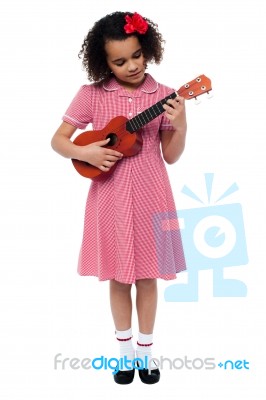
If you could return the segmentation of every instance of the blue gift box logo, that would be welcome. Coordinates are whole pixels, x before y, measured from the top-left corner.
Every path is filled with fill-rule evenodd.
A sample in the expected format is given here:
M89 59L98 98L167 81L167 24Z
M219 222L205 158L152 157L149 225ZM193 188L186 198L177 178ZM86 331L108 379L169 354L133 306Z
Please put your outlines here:
M218 267L226 267L242 265L248 263L247 255L241 204L236 204L223 205L191 209L179 210L178 215L179 220L183 221L181 233L187 265L192 268L206 269L210 269Z
M182 192L197 201L203 204L203 207L181 210L177 211L178 218L178 222L175 226L173 223L175 216L167 216L163 213L158 214L154 220L155 228L158 233L158 223L161 227L165 218L172 219L171 230L180 229L187 267L188 279L188 284L183 284L179 283L171 285L165 289L165 300L169 302L190 301L198 301L198 275L199 271L209 269L213 270L213 297L243 297L247 295L247 287L241 280L223 279L223 268L228 267L244 265L248 263L248 258L242 210L241 204L237 203L219 205L204 205L204 203L195 193L186 186L184 186ZM209 204L211 203L211 196L214 174L210 173L205 174L205 181ZM238 190L236 183L234 183L213 203L215 204L231 194ZM162 234L170 234L170 232L162 232Z

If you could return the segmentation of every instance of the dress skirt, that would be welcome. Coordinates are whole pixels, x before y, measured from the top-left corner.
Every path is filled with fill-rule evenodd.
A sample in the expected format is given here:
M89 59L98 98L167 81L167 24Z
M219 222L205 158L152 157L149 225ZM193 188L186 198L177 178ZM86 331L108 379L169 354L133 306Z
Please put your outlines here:
M161 278L167 280L176 279L176 273L186 269L182 244L174 200L167 173L160 151L145 152L145 146L137 156L122 159L112 173L92 182L89 192L86 206L83 239L79 258L78 271L80 275L89 275L96 276L101 280L109 280L114 279L120 282L130 284L139 279L152 278Z

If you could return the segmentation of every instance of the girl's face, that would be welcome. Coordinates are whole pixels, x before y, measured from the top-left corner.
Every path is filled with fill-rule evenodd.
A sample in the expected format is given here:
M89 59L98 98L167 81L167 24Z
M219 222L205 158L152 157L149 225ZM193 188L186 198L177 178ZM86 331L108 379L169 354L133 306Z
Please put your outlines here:
M131 36L124 40L111 40L107 41L105 45L105 49L107 56L107 63L109 67L121 85L125 87L126 89L131 91L140 85L143 81L145 77L144 75L145 73L146 64L138 38L134 36Z

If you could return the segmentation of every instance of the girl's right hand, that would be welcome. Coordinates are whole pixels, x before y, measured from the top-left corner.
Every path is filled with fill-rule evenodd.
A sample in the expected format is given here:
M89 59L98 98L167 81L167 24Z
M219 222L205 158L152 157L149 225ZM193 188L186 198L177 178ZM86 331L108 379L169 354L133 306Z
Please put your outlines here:
M75 159L86 162L98 168L103 171L107 172L115 163L123 157L123 154L117 151L103 147L107 145L110 139L107 139L95 142L88 145L82 146L75 145L70 139L75 132L77 128L74 126L63 121L57 130L54 135L51 142L52 148L57 152L64 157L69 158Z
M118 161L123 157L123 154L117 151L103 147L107 145L110 140L109 138L104 140L98 141L85 146L80 146L80 153L81 157L79 159L88 163L98 168L102 171L106 172Z

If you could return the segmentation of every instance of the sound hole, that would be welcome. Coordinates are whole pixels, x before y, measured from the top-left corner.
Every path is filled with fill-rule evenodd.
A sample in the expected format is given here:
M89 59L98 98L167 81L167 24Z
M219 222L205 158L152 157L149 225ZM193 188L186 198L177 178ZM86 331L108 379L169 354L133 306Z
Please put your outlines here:
M114 146L117 142L118 138L116 134L115 133L111 133L107 135L106 138L106 139L110 138L110 140L108 144L108 146Z

